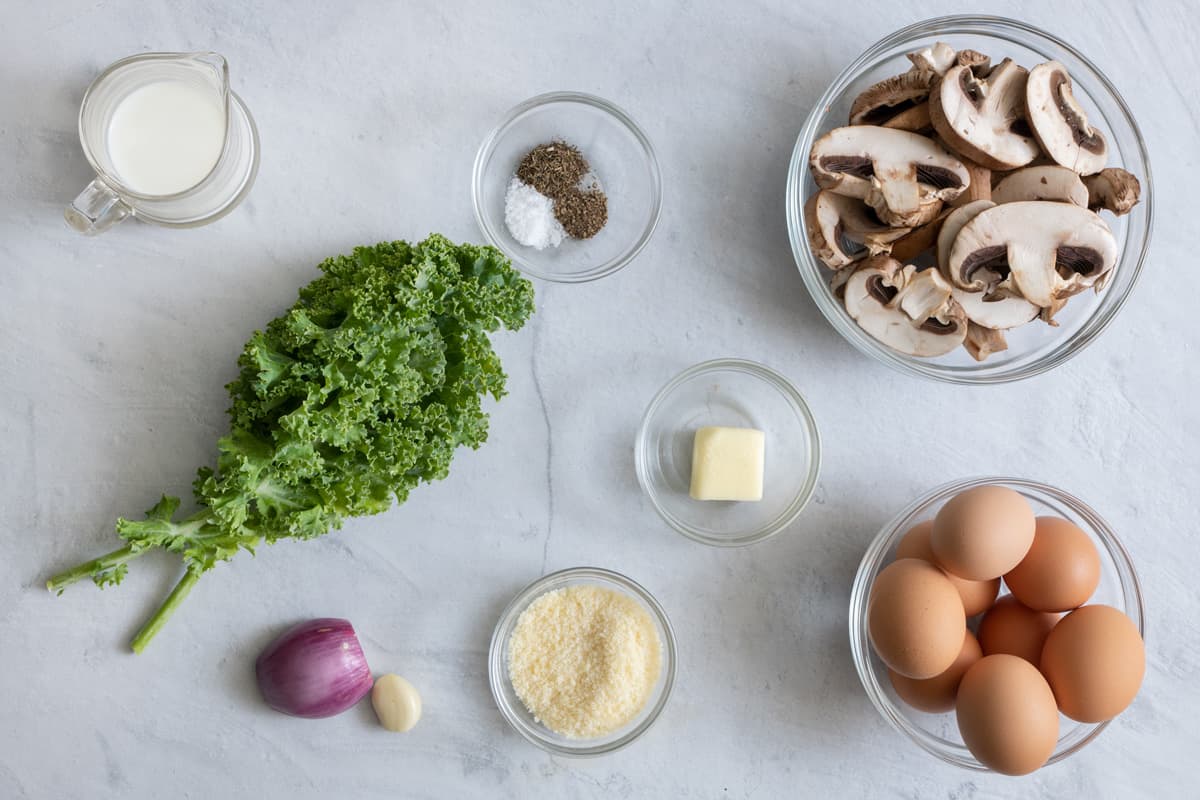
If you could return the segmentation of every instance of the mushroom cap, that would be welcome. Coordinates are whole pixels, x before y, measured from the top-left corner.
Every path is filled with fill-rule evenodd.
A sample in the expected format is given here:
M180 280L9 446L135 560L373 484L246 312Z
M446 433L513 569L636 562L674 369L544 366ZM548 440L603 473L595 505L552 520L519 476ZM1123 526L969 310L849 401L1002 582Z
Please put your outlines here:
M943 42L937 42L932 45L907 54L912 66L907 72L879 81L860 93L851 106L849 117L849 125L878 125L912 131L928 130L931 126L926 103L932 82L956 63L964 63L953 47ZM972 50L963 53L979 55Z
M895 350L917 357L929 357L942 355L961 345L966 335L967 320L962 310L951 296L951 287L933 268L918 272L915 266L906 266L886 255L866 259L840 288L847 312L869 335Z
M929 107L927 98L917 104L904 110L882 123L882 127L899 129L924 134L932 131L932 125L929 112Z
M927 137L907 131L873 126L860 125L836 128L815 141L810 156L810 168L815 181L820 187L840 194L865 200L886 224L898 227L910 227L923 224L937 215L943 200L955 197L967 188L970 177L962 163Z
M1088 207L1088 190L1076 172L1058 165L1030 166L1013 172L1003 178L992 190L992 200L998 204L1003 203L1038 200L1067 202L1084 208Z
M1119 216L1128 213L1140 200L1140 182L1136 176L1121 168L1105 168L1096 174L1083 178L1083 182L1089 193L1088 208L1094 211L1105 209Z
M1116 242L1109 228L1094 212L1066 203L1027 201L1002 204L981 212L967 223L954 239L947 266L957 285L974 286L982 282L991 291L998 289L1003 293L1018 293L1039 308L1049 308L1059 301L1093 285L1112 270L1116 263Z
M861 200L837 194L828 190L823 190L810 197L805 206L805 225L809 243L816 257L831 269L840 269L869 255L889 252L892 242L908 234L907 228L893 228L881 223ZM857 244L862 248L848 248L846 244Z
M840 214L829 200L830 194L826 191L820 191L809 198L804 207L804 217L807 239L815 257L831 269L839 269L853 262L855 257L843 247Z
M1103 135L1089 124L1086 113L1073 96L1072 83L1066 67L1058 61L1048 61L1033 68L1029 74L1025 90L1026 112L1029 124L1043 150L1057 163L1082 175L1094 174L1103 169L1107 161L1107 145Z
M942 210L935 218L928 222L915 228L907 229L906 233L891 243L889 253L896 259L904 263L910 263L929 251L934 249L942 227L952 210Z
M883 125L898 115L925 102L929 96L930 84L934 76L914 71L910 71L875 83L859 94L852 104L849 115L849 125Z
M969 64L952 67L932 88L929 101L932 124L940 137L955 151L993 170L1008 170L1023 166L1032 161L1039 153L1037 142L1030 133L1025 122L1025 91L1026 71L1009 59L1005 59L990 71L986 79L978 78Z
M985 76L990 71L991 63L990 56L972 49L965 49L958 52L954 64L969 67L978 76Z

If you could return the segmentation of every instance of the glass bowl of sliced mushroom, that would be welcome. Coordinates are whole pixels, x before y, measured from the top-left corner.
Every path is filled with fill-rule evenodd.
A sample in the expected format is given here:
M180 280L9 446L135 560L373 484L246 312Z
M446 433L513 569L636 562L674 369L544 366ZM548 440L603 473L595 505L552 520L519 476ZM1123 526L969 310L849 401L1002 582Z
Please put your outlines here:
M1051 34L1020 22L996 17L951 16L914 24L876 43L849 65L816 103L798 139L789 169L786 204L792 250L809 292L830 323L857 349L902 372L953 383L1003 383L1038 375L1074 357L1107 327L1128 297L1145 263L1153 219L1153 191L1146 147L1130 109L1107 77L1081 53Z

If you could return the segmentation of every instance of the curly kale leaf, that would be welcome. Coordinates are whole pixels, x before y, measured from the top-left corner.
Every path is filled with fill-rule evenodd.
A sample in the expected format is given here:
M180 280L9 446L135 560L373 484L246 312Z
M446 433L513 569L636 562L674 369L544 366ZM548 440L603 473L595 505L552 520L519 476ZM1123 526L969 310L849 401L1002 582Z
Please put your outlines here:
M414 246L401 241L357 248L350 255L331 258L319 266L324 275L300 290L298 303L251 338L239 360L240 376L229 385L231 434L220 441L216 471L202 470L195 487L197 504L209 511L204 523L233 535L227 541L218 536L204 554L184 550L190 564L212 554L219 560L262 539L311 538L341 525L343 518L383 512L422 482L445 478L457 446L477 447L486 440L488 420L480 399L486 393L497 399L504 395L505 376L487 334L502 328L520 329L533 311L533 289L495 248L453 244L437 234Z
M298 302L249 340L239 359L240 374L230 385L230 432L219 440L216 467L200 469L193 487L197 512L177 520L178 498L164 497L141 521L119 520L116 528L127 547L51 579L52 589L86 576L103 585L120 582L127 561L153 547L181 554L190 580L241 550L252 551L259 542L311 538L339 527L347 517L379 513L404 500L419 483L446 478L456 448L476 448L488 439L488 418L482 406L482 396L503 397L506 377L488 335L500 329L519 330L534 311L532 287L495 248L454 244L437 234L414 246L401 241L356 248L351 254L331 258L320 264L321 276L300 290ZM182 583L164 607L168 614L192 586ZM162 610L147 626L144 644L162 624Z

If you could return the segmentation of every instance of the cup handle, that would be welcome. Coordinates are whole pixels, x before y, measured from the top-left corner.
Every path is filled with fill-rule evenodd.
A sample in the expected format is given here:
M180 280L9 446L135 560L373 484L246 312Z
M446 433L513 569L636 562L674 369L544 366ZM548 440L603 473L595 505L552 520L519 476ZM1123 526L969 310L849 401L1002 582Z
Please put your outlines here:
M64 211L64 216L68 224L77 231L86 235L95 235L122 221L133 213L132 208L128 205L102 181L97 178L86 187Z

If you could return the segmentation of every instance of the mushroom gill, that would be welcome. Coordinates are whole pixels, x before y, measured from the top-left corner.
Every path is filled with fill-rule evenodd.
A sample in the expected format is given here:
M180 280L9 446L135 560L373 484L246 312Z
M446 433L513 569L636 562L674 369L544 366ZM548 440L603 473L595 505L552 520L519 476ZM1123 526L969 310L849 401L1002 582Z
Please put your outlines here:
M973 284L978 273L986 271L993 282L1001 282L1008 278L1010 270L1006 245L994 245L975 250L963 260L960 270L960 279L963 285L969 285Z
M944 167L933 165L919 164L915 168L918 182L931 186L938 190L963 187L964 183L961 177L953 171Z
M869 294L881 304L886 306L894 300L899 291L896 287L888 285L883 282L882 276L878 275L871 275L866 282L866 288Z
M820 160L821 167L829 172L844 173L863 178L868 178L874 176L874 165L871 159L865 156L835 156L824 156Z
M1062 246L1056 249L1055 268L1064 279L1069 279L1075 275L1090 277L1103 267L1104 260L1103 255L1093 248L1078 246Z
M1070 128L1075 141L1078 146L1093 153L1101 153L1105 151L1106 145L1102 136L1090 126L1086 118L1074 101L1071 84L1066 72L1056 71L1050 79L1051 96L1056 100L1058 109Z

